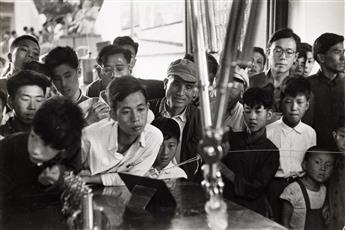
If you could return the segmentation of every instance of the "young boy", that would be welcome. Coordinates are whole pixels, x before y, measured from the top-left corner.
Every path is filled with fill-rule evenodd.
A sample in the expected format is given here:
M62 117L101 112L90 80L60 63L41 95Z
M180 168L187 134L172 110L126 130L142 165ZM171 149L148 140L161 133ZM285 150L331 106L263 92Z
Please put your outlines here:
M87 125L108 117L109 107L105 103L101 102L96 98L94 99L84 96L79 86L79 82L78 78L80 77L81 71L79 67L79 61L77 55L73 49L67 46L65 47L57 47L49 52L45 59L45 63L48 68L51 72L52 80L58 91L64 96L70 99L74 103L79 105L82 110L84 114Z
M147 176L159 179L166 179L187 178L186 174L180 167L173 165L172 161L175 155L180 137L180 131L178 123L174 120L170 118L158 117L151 124L158 128L163 134L164 140L160 148L159 152L155 161L153 165L149 171L146 175Z
M345 124L341 123L337 129L337 130L333 132L333 136L336 143L338 153L334 156L336 160L335 163L334 173L330 179L329 185L328 202L330 213L330 220L327 229L331 230L336 229L341 229L345 227L345 220L344 216L345 210Z
M271 110L273 102L273 98L270 92L260 88L250 88L243 94L244 112L244 118L248 128L245 132L229 132L228 140L230 145L230 149L222 161L226 167L221 166L221 171L225 180L224 197L255 211L263 215L267 215L268 209L265 200L265 190L276 172L279 165L279 155L278 150L274 144L266 137L266 131L265 127L272 114Z
M80 109L68 100L62 97L54 97L45 102L36 113L32 125L32 129L27 133L19 133L11 135L0 141L0 207L7 209L2 204L11 206L12 202L19 202L20 198L26 198L38 195L52 189L59 184L62 175L65 170L79 171L81 167L80 162L80 156L79 152L80 148L81 131L84 123ZM47 186L53 185L52 188Z
M33 119L36 112L40 107L42 103L46 100L45 95L47 87L50 87L50 82L45 75L40 74L36 72L28 70L23 70L13 75L7 82L7 87L9 96L8 101L9 106L13 109L15 113L13 117L9 118L5 124L0 127L0 135L5 137L9 135L17 132L26 131L30 130Z
M306 150L316 144L316 134L313 128L300 121L309 106L310 91L311 92L309 83L307 79L301 76L297 77L289 77L283 82L281 92L281 110L283 114L282 118L267 126L267 137L279 148L280 156L280 166L269 188L269 200L272 207L274 217L279 221L281 206L280 208L281 203L279 197L281 193L291 180L302 175L303 171L301 166Z
M131 76L124 76L114 79L107 88L107 95L111 110L111 120L97 122L85 128L82 139L82 160L85 171L81 174L87 183L91 183L102 184L106 186L118 185L123 183L117 172L124 172L136 175L142 176L150 169L156 158L160 147L163 141L163 137L160 131L155 127L147 123L148 104L145 90L138 80Z
M108 85L110 81L117 77L128 75L130 74L129 64L131 60L131 55L130 51L114 45L106 46L100 51L96 60L98 65L96 68L99 79L90 84L87 89L86 95L90 97L99 97L101 91L105 90Z
M280 196L283 201L282 212L282 224L290 229L295 229L316 230L324 228L324 220L322 212L322 208L324 205L326 198L326 187L324 184L330 177L333 170L334 162L333 155L321 148L315 146L308 149L306 153L302 164L305 174L303 177L288 185ZM340 229L339 227L334 229Z

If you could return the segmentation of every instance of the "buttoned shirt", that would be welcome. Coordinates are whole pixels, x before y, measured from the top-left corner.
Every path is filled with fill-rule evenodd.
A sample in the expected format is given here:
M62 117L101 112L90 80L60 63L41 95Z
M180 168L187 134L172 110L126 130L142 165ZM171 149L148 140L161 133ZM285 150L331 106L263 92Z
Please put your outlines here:
M117 172L124 172L136 175L143 176L150 168L153 164L156 158L161 145L163 141L163 136L159 129L149 124L146 124L145 128L134 143L132 143L128 150L123 153L118 153L118 122L111 120L102 120L87 127L83 130L82 141L82 157L83 167L89 170L91 175L100 175L103 185L107 186L124 184L123 183Z
M181 146L182 140L183 132L186 122L186 107L181 114L173 116L170 115L166 108L166 100L162 100L162 102L159 109L160 113L163 117L170 118L174 119L178 124L180 129L180 137L176 152L175 157L175 162L179 163L180 161Z
M303 160L306 150L311 147L316 145L316 134L313 128L301 122L296 126L292 128L285 124L282 119L282 118L271 124L266 126L267 132L267 138L271 140L275 144L279 150L280 154L280 165L275 177L284 177L299 176L303 172L301 164Z

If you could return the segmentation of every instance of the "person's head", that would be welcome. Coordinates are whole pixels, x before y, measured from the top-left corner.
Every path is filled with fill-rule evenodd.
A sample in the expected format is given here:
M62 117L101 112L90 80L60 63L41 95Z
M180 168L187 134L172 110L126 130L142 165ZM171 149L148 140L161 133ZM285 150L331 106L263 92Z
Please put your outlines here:
M68 150L74 149L80 145L82 130L84 123L82 112L78 106L73 104L68 98L62 97L52 97L46 101L36 113L32 125L28 140L28 151L31 160L36 163L43 163L59 156L62 160L70 158L71 151Z
M298 56L296 61L294 63L291 69L291 73L294 75L303 76L304 74L306 63L307 58L307 54L306 54L305 50L301 49L298 52Z
M163 168L169 164L174 157L176 152L180 137L180 129L178 123L174 120L170 118L161 117L157 117L151 124L158 128L162 132L164 139L156 159L153 165L155 167Z
M96 69L99 76L102 81L103 86L105 87L109 84L112 79L130 74L130 66L129 66L131 59L131 52L118 46L113 45L109 45L102 48L98 55L96 60L98 65Z
M311 87L308 80L304 77L300 76L292 77L289 76L283 81L281 89L281 101L280 99L282 114L283 112L283 119L285 123L291 127L298 125L305 113L309 107L309 102L311 91Z
M165 95L167 102L167 106L170 108L180 109L184 109L186 106L192 102L195 90L197 80L196 75L196 68L194 63L186 59L179 59L174 61L169 65L167 73L167 77L164 81Z
M227 110L230 111L236 106L237 102L239 102L243 96L244 91L249 87L249 79L248 75L245 70L241 68L237 66L236 65L233 77L233 81L231 83L231 88L230 86L228 90L229 98L228 103Z
M24 26L23 29L23 31L27 33L29 31L27 26Z
M11 77L7 82L7 88L9 96L8 99L8 104L15 112L16 117L22 122L26 124L31 124L35 114L45 100L45 95L47 87L50 87L50 82L45 75L33 71L27 70L22 70Z
M206 52L207 63L208 69L208 74L209 84L212 85L213 85L214 82L219 68L219 65L216 59L210 54ZM191 54L186 54L183 59L187 59L193 62L194 62L194 56Z
M248 72L249 76L252 76L259 73L263 72L265 67L266 61L266 56L263 49L260 47L254 47L253 50L253 55L251 59L251 65L249 68Z
M321 184L328 180L330 177L332 173L334 165L334 156L325 149L321 148L317 146L312 146L314 147L311 147L307 150L302 163L302 167L303 169L306 173L306 177L310 180L317 184Z
M136 62L136 58L139 44L132 39L131 37L127 36L119 36L114 39L113 44L122 48L130 51L131 55L130 67L131 71L134 67Z
M148 107L146 90L139 80L132 76L123 76L114 79L108 86L106 90L107 96L107 100L110 106L111 110L111 117L118 122L119 128L124 135L129 136L135 137L140 135L144 128L147 120Z
M2 122L3 116L4 111L6 107L7 98L5 93L4 91L0 89L0 123Z
M323 72L325 70L335 73L343 72L345 67L344 48L343 41L344 43L344 37L333 33L324 33L316 39L313 45L313 52L314 58L319 64Z
M65 46L67 47L57 47L51 50L45 58L45 64L51 72L52 80L57 89L62 95L67 97L71 99L77 95L79 91L79 83L78 78L80 75L79 61L76 53L71 47Z
M244 92L243 99L244 110L243 115L244 113L244 119L248 128L252 133L257 132L266 127L267 121L271 119L272 115L273 96L271 91L256 87L252 87L254 88L250 88Z
M21 70L24 64L33 61L33 60L38 61L40 53L40 47L38 42L37 39L32 36L28 35L23 35L19 37L18 37L14 40L10 46L10 51L8 55L8 59L10 63L11 62L15 69L17 71Z
M269 62L270 68L273 71L279 74L288 74L293 64L296 60L298 56L298 52L300 44L300 40L299 36L294 33L291 29L287 28L286 29L282 29L275 32L271 37L268 43L267 48L267 54Z
M301 50L303 50L306 54L306 59L304 72L303 76L305 77L309 76L313 68L314 62L315 62L312 51L312 46L310 44L302 42L301 45Z
M332 132L332 134L334 138L338 151L342 152L345 157L345 124L342 120L338 126L336 130Z

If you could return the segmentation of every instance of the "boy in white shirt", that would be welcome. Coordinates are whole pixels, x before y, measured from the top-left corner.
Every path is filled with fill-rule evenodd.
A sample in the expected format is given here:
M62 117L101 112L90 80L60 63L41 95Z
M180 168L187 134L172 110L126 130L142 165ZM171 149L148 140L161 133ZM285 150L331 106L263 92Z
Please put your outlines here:
M283 81L281 92L281 104L280 104L283 114L282 118L271 124L266 127L267 131L267 138L271 140L278 148L280 153L280 165L276 174L269 186L269 191L268 198L272 207L273 215L276 221L280 222L281 211L281 202L279 198L280 194L292 179L299 177L303 174L302 163L306 150L315 145L316 145L316 134L313 128L301 122L301 120L304 114L309 107L309 100L311 91L309 83L307 79L303 77L288 77Z

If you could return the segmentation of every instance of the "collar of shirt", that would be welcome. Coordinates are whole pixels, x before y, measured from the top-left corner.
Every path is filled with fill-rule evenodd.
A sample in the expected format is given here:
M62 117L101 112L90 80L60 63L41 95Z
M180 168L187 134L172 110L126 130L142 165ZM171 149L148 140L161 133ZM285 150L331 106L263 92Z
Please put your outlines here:
M282 130L285 135L290 133L294 131L299 134L301 134L303 132L303 128L301 120L294 128L292 128L286 124L285 123L281 117L280 120L282 126Z
M247 144L253 144L257 145L264 142L265 140L266 142L266 136L267 138L266 132L266 128L265 130L262 134L262 135L259 136L251 135L248 126L246 129L246 140L245 140Z
M118 146L118 130L119 128L118 123L117 121L113 121L112 128L110 134L108 138L108 151L113 153L116 152L117 152ZM139 147L145 147L146 143L145 140L145 136L144 134L145 130L143 130L143 131L137 139L132 145L136 143L137 143L141 146Z
M187 107L185 108L181 114L175 116L171 116L169 112L167 111L166 106L166 99L163 99L161 102L159 109L161 115L168 118L174 118L179 120L185 123L187 119L186 117L186 113Z

